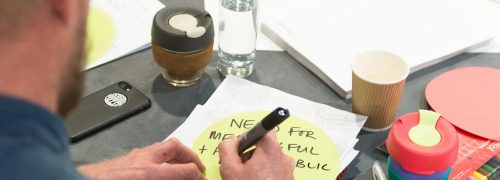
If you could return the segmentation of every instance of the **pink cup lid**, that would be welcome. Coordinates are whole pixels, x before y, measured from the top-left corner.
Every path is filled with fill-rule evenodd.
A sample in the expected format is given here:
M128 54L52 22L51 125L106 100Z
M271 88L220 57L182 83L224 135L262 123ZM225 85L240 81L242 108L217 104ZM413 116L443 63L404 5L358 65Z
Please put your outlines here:
M436 132L439 139L430 141L419 141L418 132L411 132L425 124L429 125L430 121L424 122L424 120L420 120L421 115L416 112L400 116L394 123L391 129L386 142L388 151L392 159L398 162L405 170L419 174L431 174L449 168L456 160L458 153L458 136L454 127L445 119L438 114L432 125ZM420 139L422 140L433 139L428 137L429 131L422 131Z

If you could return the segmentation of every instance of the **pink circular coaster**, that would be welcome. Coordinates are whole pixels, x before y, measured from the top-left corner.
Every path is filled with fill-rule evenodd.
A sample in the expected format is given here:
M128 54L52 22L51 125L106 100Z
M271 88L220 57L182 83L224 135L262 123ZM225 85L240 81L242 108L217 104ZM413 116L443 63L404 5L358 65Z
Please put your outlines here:
M470 133L486 138L499 141L500 137L500 70L488 67L466 67L449 71L440 75L432 80L427 86L425 90L425 97L430 107L435 111L440 113L454 125Z

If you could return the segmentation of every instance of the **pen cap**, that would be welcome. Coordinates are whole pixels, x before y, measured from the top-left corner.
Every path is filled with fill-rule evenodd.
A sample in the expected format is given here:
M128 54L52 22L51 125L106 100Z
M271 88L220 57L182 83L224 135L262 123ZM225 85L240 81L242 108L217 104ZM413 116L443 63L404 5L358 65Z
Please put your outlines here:
M455 162L458 154L458 136L454 127L443 117L439 116L435 124L435 129L439 133L440 139L435 145L423 145L417 141L412 140L410 136L410 130L420 124L420 114L416 112L400 116L394 123L389 133L386 143L388 151L392 159L398 162L405 170L419 174L430 174L447 169Z
M212 19L209 13L204 10L189 7L179 6L167 6L156 13L153 20L151 35L152 35L152 41L162 47L162 48L177 52L192 52L204 49L213 43L214 39L214 31Z
M267 130L271 130L282 122L289 117L289 111L286 109L280 107L276 109L264 118L261 122L262 122L262 126Z

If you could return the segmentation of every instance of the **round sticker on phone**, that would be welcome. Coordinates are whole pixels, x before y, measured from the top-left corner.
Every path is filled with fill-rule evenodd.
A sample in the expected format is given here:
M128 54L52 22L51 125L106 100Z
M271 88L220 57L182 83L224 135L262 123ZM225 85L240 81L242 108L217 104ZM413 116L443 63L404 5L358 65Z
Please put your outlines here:
M107 105L114 107L116 107L121 106L127 102L127 97L124 95L120 93L113 93L111 94L107 94L109 95L105 96L104 101Z

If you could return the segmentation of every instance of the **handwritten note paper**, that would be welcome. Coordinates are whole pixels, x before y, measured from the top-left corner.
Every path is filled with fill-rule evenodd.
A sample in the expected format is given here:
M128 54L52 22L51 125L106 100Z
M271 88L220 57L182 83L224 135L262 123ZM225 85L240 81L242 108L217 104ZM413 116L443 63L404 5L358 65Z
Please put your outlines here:
M296 166L294 173L295 179L307 179L313 177L316 179L334 179L339 172L340 157L336 147L326 133L316 126L295 116L292 116L275 129L277 133L278 139L283 152L295 158ZM251 128L270 112L248 112L222 119L209 127L201 134L195 142L192 148L200 157L207 168L206 175L207 179L220 179L219 168L219 157L217 147L220 141L232 135L239 135Z
M219 179L217 145L222 139L226 138L231 134L241 134L259 121L276 107L288 108L292 117L288 119L276 129L279 141L284 152L296 160L295 179L334 179L342 169L346 167L358 153L353 147L357 141L356 136L366 120L366 117L339 110L327 105L317 103L239 78L230 76L225 79L204 106L198 105L182 125L168 137L176 137L199 154L202 160L207 167L206 178L211 179Z

